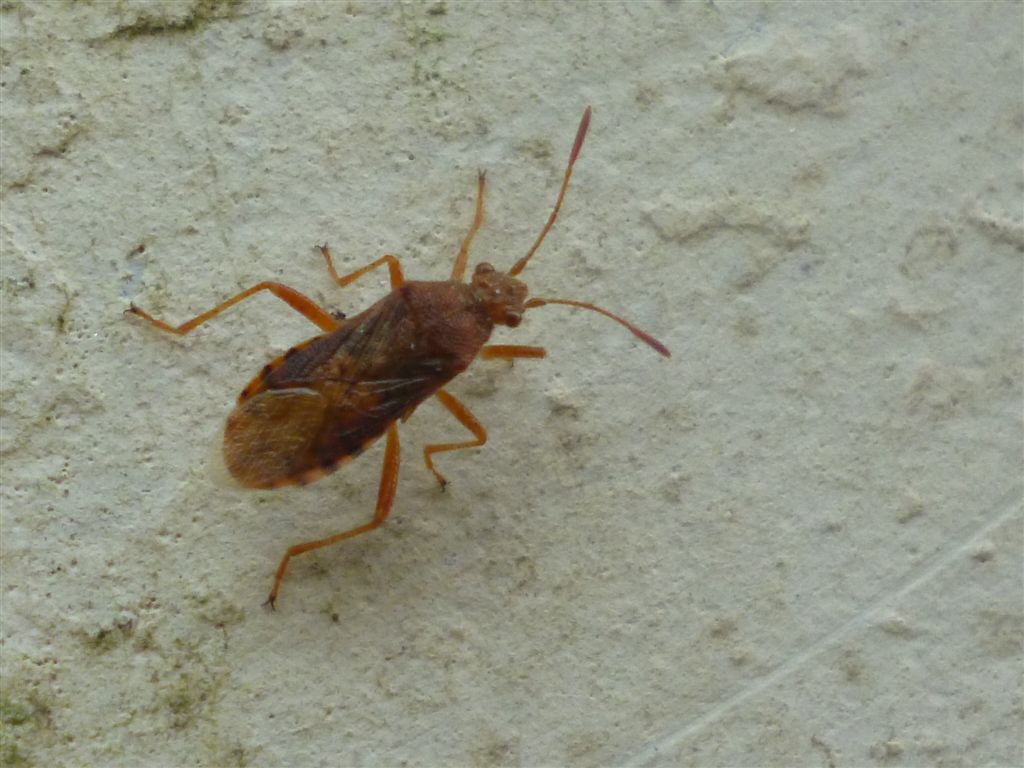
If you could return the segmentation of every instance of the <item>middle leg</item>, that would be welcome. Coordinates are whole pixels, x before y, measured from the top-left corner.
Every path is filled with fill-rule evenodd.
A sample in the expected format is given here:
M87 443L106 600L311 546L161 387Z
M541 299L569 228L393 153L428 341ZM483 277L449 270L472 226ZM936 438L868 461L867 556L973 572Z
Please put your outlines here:
M487 431L473 415L468 408L452 395L443 390L439 390L434 394L450 413L468 430L476 436L474 440L455 443L447 443L427 445L424 449L424 459L427 467L434 475L443 490L448 481L435 468L431 455L434 453L457 450L485 445L487 438Z
M388 266L391 290L399 287L405 282L400 263L397 257L392 255L386 255L361 268L342 276L338 274L333 264L332 255L326 243L318 247L326 262L330 274L340 287L345 287L366 273L384 264Z

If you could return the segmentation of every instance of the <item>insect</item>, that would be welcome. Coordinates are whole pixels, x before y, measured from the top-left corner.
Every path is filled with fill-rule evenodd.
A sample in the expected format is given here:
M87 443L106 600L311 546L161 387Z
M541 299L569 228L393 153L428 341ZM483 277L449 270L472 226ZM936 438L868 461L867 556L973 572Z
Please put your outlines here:
M465 405L443 387L477 359L544 358L544 347L487 343L496 324L517 328L526 311L548 305L564 305L592 310L620 324L661 355L670 357L667 347L620 316L587 302L558 298L528 298L527 286L516 278L528 264L556 220L592 117L589 106L582 116L554 208L530 250L505 273L484 262L477 265L468 283L464 279L470 247L484 220L485 174L479 172L474 218L460 248L448 281L406 281L398 258L388 254L344 276L337 274L328 245L319 246L330 275L342 288L382 265L388 268L391 292L366 310L352 317L329 313L300 292L277 282L259 283L178 326L169 325L132 304L128 311L163 331L183 336L251 295L268 290L320 328L322 333L292 348L266 365L243 389L226 423L222 453L229 473L243 486L265 489L312 483L360 454L383 434L386 438L384 461L373 520L340 533L289 547L280 562L267 603L273 608L291 558L375 529L385 521L393 505L399 469L399 440L396 422L407 420L425 399L434 396L474 438L467 441L430 444L423 448L424 463L443 489L447 481L434 465L434 454L481 446L487 442L487 431Z

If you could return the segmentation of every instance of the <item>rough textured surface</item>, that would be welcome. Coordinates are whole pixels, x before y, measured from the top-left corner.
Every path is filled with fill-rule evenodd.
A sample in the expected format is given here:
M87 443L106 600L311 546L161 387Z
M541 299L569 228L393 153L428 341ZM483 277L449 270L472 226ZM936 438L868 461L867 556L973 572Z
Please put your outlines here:
M12 765L1000 765L1021 764L1022 136L1020 4L489 4L33 3L8 1L0 9L2 132L2 761ZM452 485L442 495L420 461L421 445L463 433L430 402L402 430L405 459L393 518L378 532L294 561L275 614L260 608L283 548L369 519L382 447L308 489L255 493L218 486L206 465L236 393L266 361L313 331L274 297L255 298L181 341L121 317L129 300L178 322L259 280L282 279L332 309L355 312L385 291L385 271L338 291L311 246L327 239L347 270L391 251L415 280L445 278L472 213L476 169L488 169L488 217L472 256L506 268L526 250L548 213L581 110L590 103L595 117L561 220L524 276L534 293L592 300L635 321L673 349L667 362L597 314L541 308L498 340L548 345L548 360L476 365L452 387L491 431L487 447L438 458Z

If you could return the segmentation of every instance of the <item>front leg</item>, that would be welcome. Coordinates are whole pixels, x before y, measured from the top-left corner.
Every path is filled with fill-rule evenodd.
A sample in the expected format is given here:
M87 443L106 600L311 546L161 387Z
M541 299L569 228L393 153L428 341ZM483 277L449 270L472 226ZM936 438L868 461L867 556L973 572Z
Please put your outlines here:
M505 359L528 358L542 358L546 357L546 351L543 347L519 345L487 345L482 347L479 354L482 359Z

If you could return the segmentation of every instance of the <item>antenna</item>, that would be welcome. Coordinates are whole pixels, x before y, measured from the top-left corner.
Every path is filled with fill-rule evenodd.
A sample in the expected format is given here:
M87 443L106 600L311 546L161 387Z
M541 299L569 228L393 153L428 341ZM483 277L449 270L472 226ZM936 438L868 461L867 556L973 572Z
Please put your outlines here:
M667 347L652 336L621 317L592 303L560 298L530 298L524 305L525 310L551 304L559 304L592 310L613 320L626 328L638 338L663 356L669 358L671 354Z
M588 129L592 111L589 105L585 110L578 129L558 197L553 210L547 222L528 253L516 263L507 273L511 276L516 276L522 271L539 247L556 220L571 177L574 164L578 156Z

